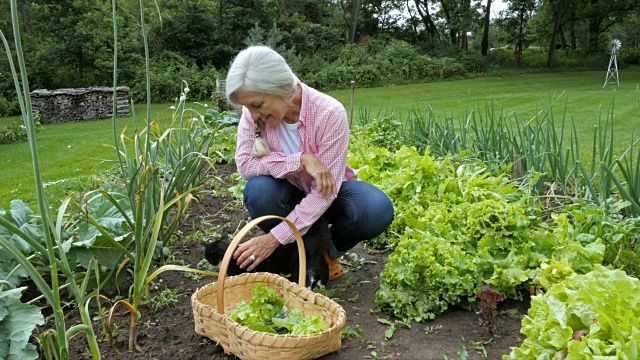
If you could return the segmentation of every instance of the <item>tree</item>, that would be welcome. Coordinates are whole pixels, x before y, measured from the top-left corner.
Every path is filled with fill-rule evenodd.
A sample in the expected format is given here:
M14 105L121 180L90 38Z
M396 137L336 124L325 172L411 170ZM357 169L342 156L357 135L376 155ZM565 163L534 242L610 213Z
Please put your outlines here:
M509 43L514 45L514 58L518 63L522 60L523 48L528 45L530 41L529 36L530 31L528 27L528 22L532 17L536 6L537 0L511 0L508 4L507 8L501 12L501 16L497 21L498 26L509 36L505 40Z
M599 38L602 33L631 14L634 9L637 10L640 5L639 0L586 0L581 4L583 5L578 11L577 17L586 19L588 26L588 52L595 52L599 50Z
M553 68L554 66L556 43L558 35L561 29L562 21L563 16L565 12L565 0L552 0L550 3L552 7L553 11L553 28L552 32L549 46L548 50L547 65L548 68Z
M482 56L486 56L488 52L489 44L489 38L490 16L490 12L492 0L487 0L487 4L485 8L485 14L483 22L484 27L483 32L483 37L481 47L481 52Z
M429 10L429 0L414 0L415 8L419 14L425 27L426 32L429 36L429 39L435 39L437 36L437 29L432 16ZM411 8L407 0L407 8L409 13L411 13Z
M345 39L345 43L353 43L355 39L355 35L358 24L360 14L361 6L361 0L340 0L340 4L342 9L344 22Z

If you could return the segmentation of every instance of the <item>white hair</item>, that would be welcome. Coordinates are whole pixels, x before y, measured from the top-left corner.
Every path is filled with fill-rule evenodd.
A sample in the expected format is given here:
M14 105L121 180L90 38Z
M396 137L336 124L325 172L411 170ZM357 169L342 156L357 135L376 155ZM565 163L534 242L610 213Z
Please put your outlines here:
M240 52L236 57L230 67L226 80L226 97L228 102L234 106L238 106L235 97L236 93L241 89L271 95L279 96L288 101L294 98L297 91L298 78L294 74L282 56L272 49L266 46L251 46Z
M291 101L296 95L299 81L282 56L272 49L266 46L251 46L240 52L233 61L227 75L225 88L227 101L234 106L239 106L236 100L236 95L239 90L244 90L282 97L286 101ZM260 119L254 119L256 131L256 138L252 152L253 157L261 157L269 154L270 150L266 141L261 135L263 123Z

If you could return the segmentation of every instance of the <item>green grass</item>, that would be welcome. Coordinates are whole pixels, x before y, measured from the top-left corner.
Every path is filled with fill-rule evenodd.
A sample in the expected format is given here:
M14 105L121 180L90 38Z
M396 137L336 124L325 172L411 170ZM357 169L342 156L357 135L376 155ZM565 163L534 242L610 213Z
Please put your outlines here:
M475 78L471 79L402 86L393 86L381 88L356 88L355 94L354 119L358 118L359 109L367 109L372 116L396 114L396 119L405 119L410 112L417 111L426 114L431 106L438 120L443 120L446 116L457 120L462 119L471 111L487 115L487 105L498 115L512 117L516 115L522 119L529 120L542 110L548 110L553 102L553 118L558 126L566 109L567 122L573 117L577 125L579 141L582 154L590 156L593 133L593 126L597 124L600 117L604 122L611 107L612 100L615 100L613 115L616 153L620 153L630 145L633 125L640 124L640 67L635 66L619 70L620 87L610 84L603 88L606 71L585 71L521 74ZM351 94L351 90L329 92L345 105L349 113ZM636 135L640 129L636 128Z
M354 114L357 119L359 109L367 109L371 115L396 113L395 119L403 119L413 111L427 112L430 106L440 121L446 116L459 120L472 110L486 115L486 105L505 116L517 115L523 119L530 119L538 112L548 109L552 102L556 101L553 110L555 123L559 124L564 112L575 120L578 128L581 151L586 156L590 156L593 128L600 117L605 120L615 94L614 116L615 148L619 154L631 143L633 126L640 123L640 67L630 67L620 70L620 87L609 85L603 88L606 71L595 71L516 74L412 85L356 89ZM91 185L91 172L110 170L109 163L98 166L103 159L115 159L115 151L101 144L113 144L111 119L88 122L46 125L37 136L44 182L60 182L46 188L50 198L50 205L55 207L67 192ZM30 154L27 143L0 145L0 205L6 209L11 199L21 199L30 204L35 204L35 195ZM166 122L170 119L171 111L166 109L172 104L152 105L152 118L162 117ZM343 103L349 112L351 94L350 89L328 93ZM129 126L129 135L134 123L132 118L121 118L117 121L119 133L125 126ZM136 106L137 119L142 119L145 113L144 105ZM18 118L0 118L0 127Z
M37 134L37 142L43 181L49 184L46 188L50 206L56 208L69 191L79 191L91 186L95 178L94 174L112 170L112 164L102 162L106 160L115 160L117 155L113 147L113 132L111 119L47 125ZM21 199L35 209L37 205L31 155L27 142L0 145L0 206L7 209L11 200ZM172 104L154 104L151 108L151 119L159 119L164 127L171 121L172 110L168 109ZM131 136L136 123L132 117L117 118L117 131L118 135L127 127L126 135ZM143 127L146 115L146 105L136 105L136 117L138 126ZM18 118L1 118L0 126Z

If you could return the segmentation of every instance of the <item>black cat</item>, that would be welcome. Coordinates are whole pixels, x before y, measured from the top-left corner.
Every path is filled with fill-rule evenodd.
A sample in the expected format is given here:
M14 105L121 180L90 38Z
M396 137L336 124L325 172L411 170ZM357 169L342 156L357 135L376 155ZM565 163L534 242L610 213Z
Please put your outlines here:
M329 278L329 269L323 253L328 247L331 236L327 221L322 218L316 222L302 238L305 246L306 261L307 265L306 274L306 286L310 289L326 285ZM260 263L252 272L267 272L286 275L291 281L298 282L299 262L297 243L292 243L285 245L279 246L274 253ZM205 245L205 259L215 267L221 262L231 242L226 233L220 240ZM247 272L246 269L241 269L232 257L226 273L230 276L238 275Z

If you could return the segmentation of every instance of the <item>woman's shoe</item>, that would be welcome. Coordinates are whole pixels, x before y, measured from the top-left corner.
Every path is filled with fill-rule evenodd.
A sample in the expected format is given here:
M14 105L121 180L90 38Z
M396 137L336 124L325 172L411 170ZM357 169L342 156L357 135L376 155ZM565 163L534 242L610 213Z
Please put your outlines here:
M325 249L324 252L324 257L328 265L329 271L329 281L334 280L339 278L344 275L344 270L340 262L340 258L333 258L329 256L327 249Z

